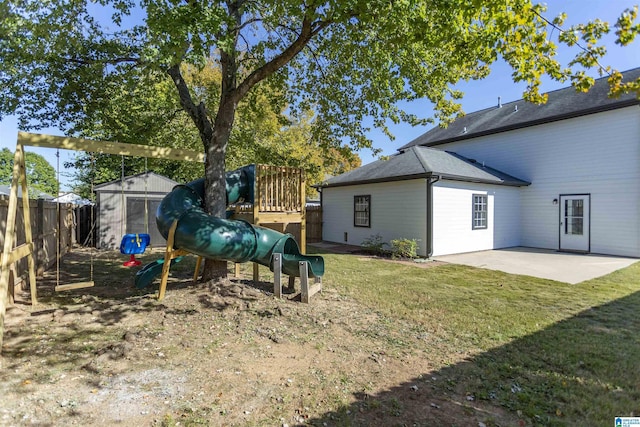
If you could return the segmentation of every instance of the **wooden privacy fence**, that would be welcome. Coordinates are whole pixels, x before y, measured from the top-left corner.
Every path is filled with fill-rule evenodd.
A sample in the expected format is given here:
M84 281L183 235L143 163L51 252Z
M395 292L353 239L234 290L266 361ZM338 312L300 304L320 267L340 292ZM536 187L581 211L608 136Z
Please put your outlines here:
M306 222L307 242L317 242L322 241L322 206L315 206L311 205L306 207Z
M60 234L60 255L67 253L76 241L75 232L76 220L75 222L74 204L60 204L60 224L58 225L57 211L58 203L41 200L31 200L30 209L31 229L35 231L33 236L34 244L34 255L37 275L40 276L56 262L56 247L58 240L56 229L63 230ZM9 197L0 195L0 246L4 245L6 230L6 221ZM24 218L22 210L22 203L19 203L16 224L16 236L14 247L24 244L26 240L25 233ZM28 273L28 264L26 258L22 258L14 264L12 269L14 277L14 287L21 283ZM8 291L13 294L13 288Z

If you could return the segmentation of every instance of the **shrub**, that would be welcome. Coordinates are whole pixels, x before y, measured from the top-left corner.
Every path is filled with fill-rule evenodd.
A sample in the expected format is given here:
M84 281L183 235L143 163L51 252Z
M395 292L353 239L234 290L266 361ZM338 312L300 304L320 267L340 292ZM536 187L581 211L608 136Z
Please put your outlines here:
M389 245L385 241L384 243L382 236L378 233L367 238L363 240L361 246L368 252L375 254L381 254L385 252L383 248L385 245Z
M414 239L408 239L404 238L402 239L397 239L391 240L391 252L393 258L417 258L418 242L420 240Z

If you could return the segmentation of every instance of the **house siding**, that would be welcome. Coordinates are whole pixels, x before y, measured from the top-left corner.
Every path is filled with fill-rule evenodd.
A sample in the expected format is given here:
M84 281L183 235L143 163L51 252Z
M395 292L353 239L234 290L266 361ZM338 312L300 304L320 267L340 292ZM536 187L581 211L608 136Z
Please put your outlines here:
M559 249L559 206L551 202L562 194L591 194L591 252L624 256L640 257L640 107L633 106L615 110L477 138L470 140L438 145L437 148L455 152L531 182L530 186L521 188L521 229L520 244L524 246L553 249Z
M443 180L434 184L433 188L434 208L433 217L434 223L433 256L493 249L520 246L520 199L519 188L450 181ZM488 196L487 229L472 229L472 199L474 194L483 194Z
M323 188L322 193L323 217L323 240L333 242L361 245L363 240L379 233L385 242L395 239L404 238L420 240L418 254L422 256L426 256L426 179L421 179L381 183ZM354 199L355 195L371 195L371 228L353 226L354 208ZM347 241L343 238L347 232Z

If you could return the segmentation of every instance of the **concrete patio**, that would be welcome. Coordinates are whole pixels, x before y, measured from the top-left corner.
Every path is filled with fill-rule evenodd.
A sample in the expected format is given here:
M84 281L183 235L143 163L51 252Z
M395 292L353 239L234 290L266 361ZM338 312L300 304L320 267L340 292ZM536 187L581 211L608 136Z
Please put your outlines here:
M526 275L573 284L605 275L640 261L640 259L591 254L579 254L560 252L550 250L520 247L493 250L451 255L439 256L432 258L438 261L465 265L501 271L513 274Z

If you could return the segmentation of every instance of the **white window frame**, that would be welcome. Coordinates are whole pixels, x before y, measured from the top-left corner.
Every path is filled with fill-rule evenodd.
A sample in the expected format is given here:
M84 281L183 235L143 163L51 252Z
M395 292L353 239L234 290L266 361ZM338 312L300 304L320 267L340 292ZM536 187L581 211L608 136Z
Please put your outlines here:
M472 230L480 230L488 228L488 198L487 194L472 194Z

